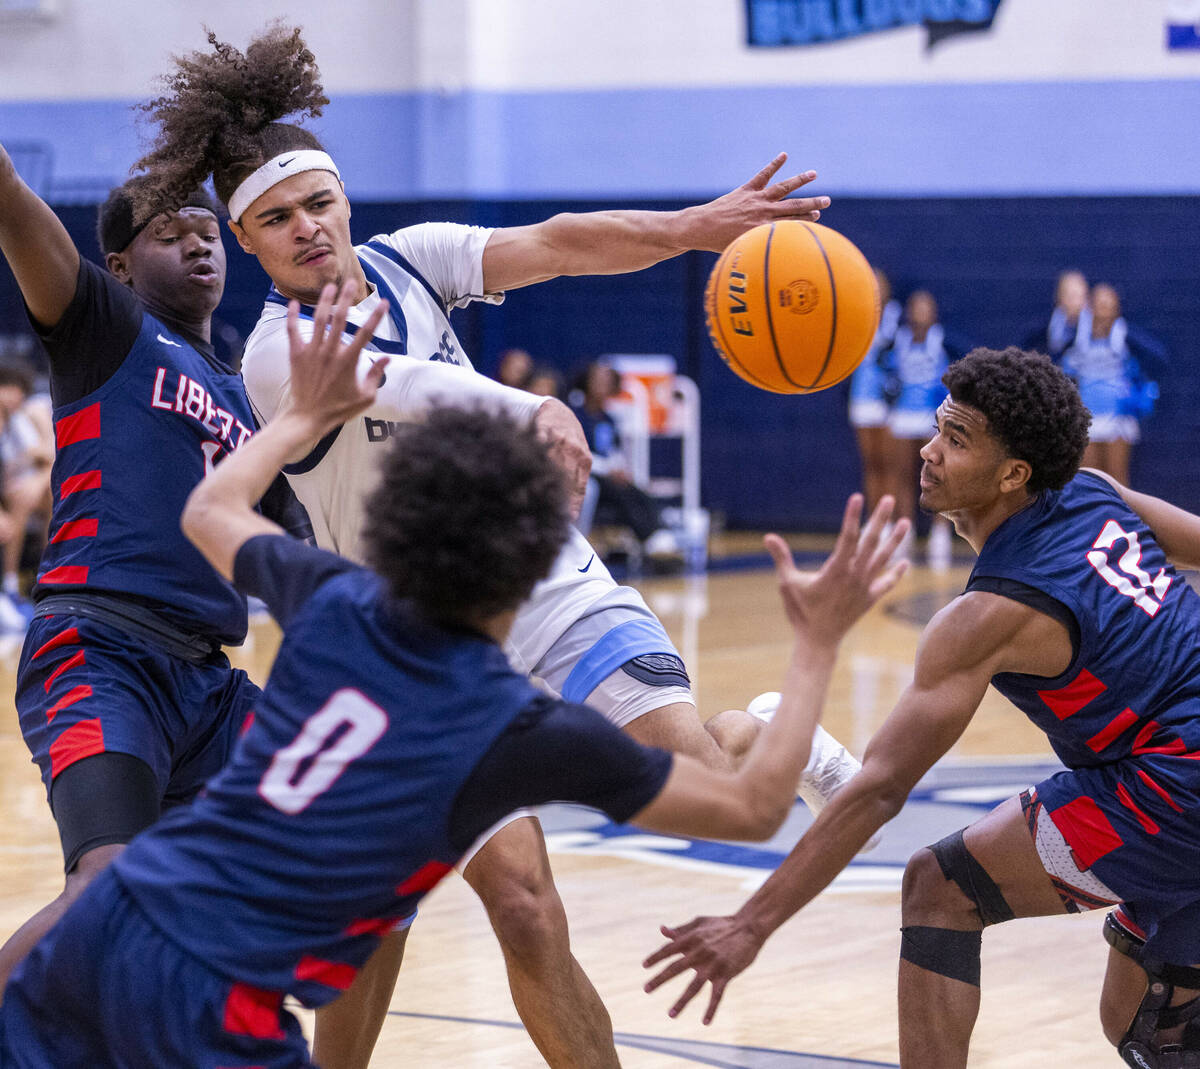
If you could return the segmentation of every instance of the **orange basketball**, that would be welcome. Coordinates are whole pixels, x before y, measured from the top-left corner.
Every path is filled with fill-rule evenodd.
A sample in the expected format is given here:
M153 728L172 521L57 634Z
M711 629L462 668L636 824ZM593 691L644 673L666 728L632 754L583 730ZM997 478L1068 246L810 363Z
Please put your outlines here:
M879 293L872 268L857 247L840 233L821 225L793 219L757 226L731 243L714 266L705 291L706 324L713 343L733 372L754 385L776 393L810 393L830 387L850 375L864 357L874 337L880 317Z

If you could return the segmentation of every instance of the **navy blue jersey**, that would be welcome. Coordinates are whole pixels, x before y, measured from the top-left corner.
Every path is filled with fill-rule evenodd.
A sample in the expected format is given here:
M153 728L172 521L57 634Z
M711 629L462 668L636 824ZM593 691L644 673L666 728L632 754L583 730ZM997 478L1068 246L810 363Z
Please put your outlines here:
M47 546L38 573L35 597L51 593L94 591L144 598L169 623L229 645L241 642L246 632L245 599L221 578L183 535L178 521L188 495L214 463L248 439L255 425L240 376L197 345L195 339L147 312L130 291L95 265L81 261L79 292L66 317L45 339L51 353L56 453L52 475L54 505ZM119 362L98 379L84 376L104 361L90 359L89 345L111 358L115 346Z
M585 801L624 821L657 795L670 769L671 755L639 746L591 710L548 699L512 670L499 646L478 634L436 626L387 596L379 577L326 552L277 535L253 538L238 553L235 574L240 586L263 597L286 632L262 700L230 763L189 810L169 815L133 843L115 863L114 872L154 925L219 973L266 990L291 992L308 1005L321 1005L346 987L386 931L407 916L477 837L500 816L518 807L557 799ZM489 759L514 731L521 737L501 770ZM492 786L479 791L477 778L486 772ZM566 783L573 768L584 782ZM479 799L464 813L463 797Z
M994 676L992 683L1047 734L1056 753L1068 767L1102 766L1131 756L1200 757L1200 598L1174 570L1145 523L1103 478L1081 472L1059 492L1042 492L1030 506L1006 520L986 540L967 589L995 589L995 581L1009 581L1047 596L1066 609L1077 630L1077 652L1066 672L1052 679L1009 673ZM1018 585L1002 592L1038 606L1036 597L1024 598Z

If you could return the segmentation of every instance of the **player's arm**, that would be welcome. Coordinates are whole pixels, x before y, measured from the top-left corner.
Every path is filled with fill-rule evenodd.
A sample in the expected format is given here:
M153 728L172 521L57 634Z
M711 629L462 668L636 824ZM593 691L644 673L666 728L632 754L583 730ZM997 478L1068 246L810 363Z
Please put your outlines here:
M821 710L839 640L858 617L897 581L905 566L889 562L908 525L904 520L887 539L882 534L893 503L886 498L859 536L862 496L856 495L849 501L836 548L819 572L798 572L782 539L769 535L785 609L795 635L795 647L777 714L762 732L739 773L716 772L685 756L643 746L591 710L543 698L509 728L477 768L457 799L452 819L456 841L465 847L505 813L519 806L569 799L599 808L616 820L667 833L720 838L763 839L777 830L794 802L795 787L808 755L813 729Z
M562 276L624 273L640 270L689 250L723 251L731 241L756 225L781 219L816 220L829 202L828 196L793 198L789 195L815 179L813 170L773 183L772 179L788 157L782 152L743 186L705 204L668 212L614 210L580 214L564 213L534 225L498 229L492 234L483 252L484 292L495 293Z
M578 515L591 465L591 455L580 422L567 406L555 398L545 398L503 385L480 374L443 362L397 356L390 364L369 414L376 417L405 423L422 419L434 406L481 407L506 413L519 420L531 420L540 438L547 443L550 456L566 474L572 493L573 514ZM290 373L282 339L273 337L261 342L262 347L244 366L243 373L252 404L263 419L270 421L287 408L291 394ZM286 463L301 461L309 450L302 443ZM363 373L371 366L373 355L360 357ZM299 327L306 337L311 328L306 322Z
M299 304L291 301L288 313L291 377L289 406L210 473L190 494L180 522L186 535L220 574L231 579L238 552L248 540L260 534L281 533L283 529L254 510L256 506L290 456L304 453L323 435L371 405L388 360L379 358L361 381L357 374L357 359L388 307L383 300L349 343L341 343L354 285L346 283L335 301L334 286L325 287L313 316L314 332L306 338L299 333Z
M976 710L993 674L999 671L1041 668L1044 662L1038 647L1047 645L1047 628L1062 626L1023 605L997 595L969 593L938 614L925 631L918 651L913 682L866 749L862 770L838 792L770 878L733 916L699 917L681 926L660 929L669 941L645 961L646 968L673 959L645 985L648 992L690 968L696 972L669 1012L674 1017L708 983L713 984L703 1023L711 1023L727 983L751 963L768 937L821 891L840 873L873 834L899 811L912 788L959 737Z
M817 572L798 571L784 540L772 534L765 541L775 563L781 597L795 639L777 713L759 734L737 773L718 772L680 755L661 793L631 820L635 823L657 831L719 838L762 839L776 832L794 803L795 788L810 752L812 736L821 714L840 641L855 621L900 579L906 563L889 563L909 525L902 519L885 539L882 534L894 502L886 497L861 531L862 496L854 494L847 504L835 549Z
M1200 517L1159 498L1133 490L1123 485L1106 473L1095 469L1082 469L1109 483L1152 530L1159 545L1170 560L1178 566L1190 569L1200 569Z
M26 304L34 319L44 327L52 327L58 323L74 295L79 268L79 254L63 224L45 202L32 191L17 174L14 164L4 147L0 144L0 249L13 272Z

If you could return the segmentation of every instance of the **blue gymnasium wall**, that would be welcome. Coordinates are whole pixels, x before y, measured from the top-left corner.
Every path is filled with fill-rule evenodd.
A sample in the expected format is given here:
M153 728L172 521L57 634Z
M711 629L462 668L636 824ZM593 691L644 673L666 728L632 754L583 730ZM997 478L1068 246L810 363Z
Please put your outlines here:
M1064 267L1079 267L1092 279L1113 282L1122 294L1128 318L1161 337L1170 348L1171 370L1162 383L1162 398L1133 457L1135 485L1200 512L1200 488L1195 459L1200 453L1200 378L1195 349L1200 330L1200 197L944 198L841 198L824 218L853 240L892 277L897 295L925 286L938 296L944 323L974 343L997 346L1020 341L1048 306L1056 274ZM702 326L701 295L714 255L686 254L638 275L558 280L512 293L500 308L476 306L455 314L460 336L480 370L491 371L501 350L520 345L568 374L602 352L664 352L676 355L681 370L699 382L703 400L703 500L733 527L834 528L845 496L860 483L853 438L845 420L846 387L804 397L780 397L755 390L731 374L713 351ZM353 219L356 239L430 218L506 226L533 222L557 211L613 207L614 201L503 201L487 203L461 200L357 205ZM244 333L256 319L266 282L257 264L229 243L230 275L222 316ZM95 256L92 207L59 209L84 253ZM11 276L0 266L0 333L22 327ZM621 202L628 207L673 208L682 201Z

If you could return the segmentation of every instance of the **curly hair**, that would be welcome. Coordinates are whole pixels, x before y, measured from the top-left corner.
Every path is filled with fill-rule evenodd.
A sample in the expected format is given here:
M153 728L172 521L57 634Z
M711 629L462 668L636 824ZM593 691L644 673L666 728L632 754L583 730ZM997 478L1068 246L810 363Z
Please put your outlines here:
M393 440L383 465L380 483L367 500L364 545L367 564L385 579L393 595L410 599L432 619L461 623L515 609L548 572L568 533L566 481L533 430L508 416L479 409L438 408L422 423L393 427Z
M159 127L150 151L134 165L134 170L149 170L154 178L140 193L135 210L136 219L143 222L155 201L178 202L211 174L218 197L224 204L247 176L277 154L295 149L323 148L313 133L299 126L278 121L292 115L319 117L329 101L323 90L314 55L306 46L298 27L289 29L277 21L250 42L244 54L207 31L211 52L199 51L175 58L175 70L163 79L166 93L140 106Z
M1061 488L1077 472L1087 443L1091 415L1083 404L1074 382L1045 355L1010 347L1001 351L977 348L949 367L942 380L954 400L977 409L986 417L989 432L997 438L1009 456L1027 461L1033 470L1027 485L1030 492Z

